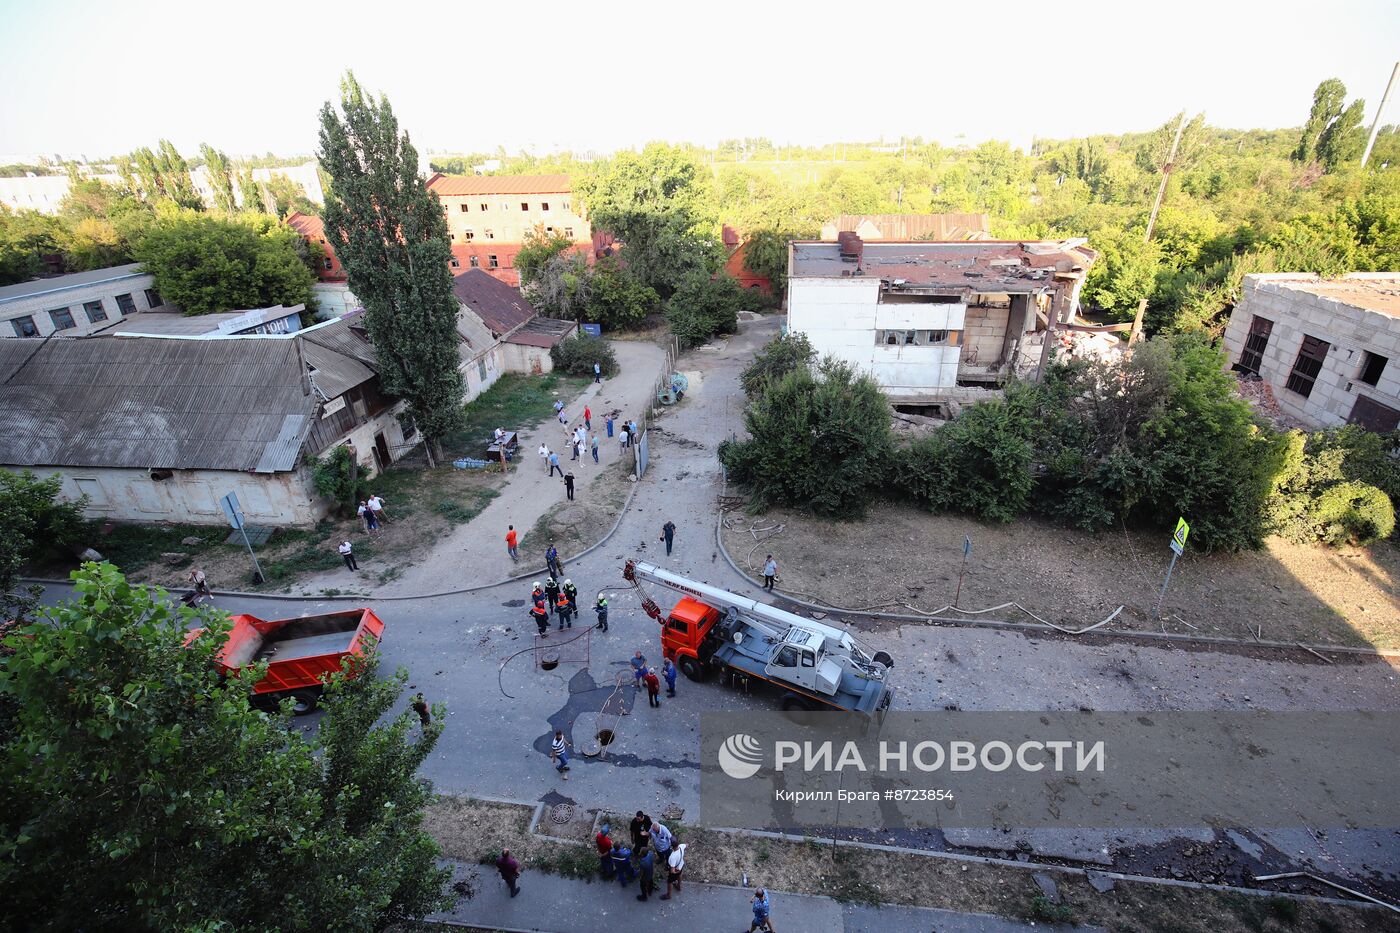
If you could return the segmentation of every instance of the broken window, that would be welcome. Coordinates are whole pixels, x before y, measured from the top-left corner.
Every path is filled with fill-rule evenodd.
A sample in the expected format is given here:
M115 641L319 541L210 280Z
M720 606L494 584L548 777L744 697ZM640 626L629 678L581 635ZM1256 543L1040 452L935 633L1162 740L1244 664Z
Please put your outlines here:
M1267 346L1273 324L1271 320L1255 316L1251 322L1250 327L1241 356L1235 368L1242 371L1259 374L1263 354Z
M451 257L449 261L452 268L460 268L460 260L455 257Z
M1310 396L1326 355L1330 347L1330 343L1305 335L1293 368L1286 382L1286 388L1306 398Z
M1378 383L1388 361L1388 358L1368 351L1363 351L1362 365L1357 379L1361 382L1374 387Z

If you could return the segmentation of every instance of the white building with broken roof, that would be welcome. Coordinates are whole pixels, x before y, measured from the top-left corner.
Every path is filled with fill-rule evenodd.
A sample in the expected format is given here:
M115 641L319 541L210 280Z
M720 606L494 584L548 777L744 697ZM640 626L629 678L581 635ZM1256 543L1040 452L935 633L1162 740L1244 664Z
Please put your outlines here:
M1053 242L971 241L887 241L868 243L851 231L841 233L836 242L794 241L789 248L787 329L805 334L819 355L833 355L872 375L896 405L926 408L943 415L998 388L1009 376L1036 377L1054 348L1053 331L1073 323L1084 278L1097 255L1080 240Z

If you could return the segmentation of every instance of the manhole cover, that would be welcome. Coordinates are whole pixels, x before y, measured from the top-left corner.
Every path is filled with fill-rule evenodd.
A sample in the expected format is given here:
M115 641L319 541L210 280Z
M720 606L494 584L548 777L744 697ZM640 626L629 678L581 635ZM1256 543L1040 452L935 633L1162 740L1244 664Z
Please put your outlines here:
M611 744L615 737L613 730L609 729L600 729L595 737L601 746L607 746Z
M556 650L547 650L541 655L540 666L542 669L547 671L556 669L560 661L560 653Z
M550 816L551 821L556 824L565 824L571 821L575 812L575 806L570 803L563 803L552 806Z

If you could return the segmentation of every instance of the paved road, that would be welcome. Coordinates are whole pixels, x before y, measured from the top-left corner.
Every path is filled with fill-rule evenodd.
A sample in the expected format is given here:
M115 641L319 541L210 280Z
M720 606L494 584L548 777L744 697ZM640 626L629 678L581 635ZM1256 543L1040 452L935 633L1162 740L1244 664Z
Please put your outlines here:
M470 793L534 802L553 794L586 806L657 812L673 803L693 822L699 814L698 727L701 712L771 709L771 699L734 694L714 685L680 682L680 696L654 710L641 703L619 722L618 737L603 760L578 760L567 783L559 779L546 758L547 736L558 726L577 744L589 738L573 729L574 720L599 710L636 648L659 662L657 627L642 613L634 590L612 592L611 631L590 637L588 664L566 663L553 672L535 671L528 655L501 661L532 644L525 602L528 586L508 585L462 596L372 604L388 624L383 651L388 665L408 668L413 689L448 705L446 733L423 771L445 793ZM896 656L895 681L901 708L1024 709L1164 710L1169 709L1400 709L1396 671L1386 662L1328 665L1249 657L1223 652L1121 643L1095 644L968 628L930 628L914 625L881 629L867 637ZM613 540L566 570L585 596L604 587L623 587L620 572L627 557L638 556L735 591L761 595L729 569L715 545L714 526L722 480L714 448L742 424L738 374L753 352L776 331L775 319L748 325L719 349L695 351L679 363L692 382L684 402L658 419L651 438L652 464ZM1265 858L1296 860L1338 876L1395 885L1400 877L1400 842L1395 835L1336 835L1322 842L1301 831L1245 842L1263 846ZM321 602L292 603L253 599L219 599L222 608L272 617L319 611ZM1032 835L1032 844L1080 858L1098 858L1113 839L1055 839ZM656 538L667 518L678 525L675 553L668 560ZM466 567L451 582L468 585L482 579ZM969 845L1008 846L1007 835L991 840L963 839ZM949 841L931 836L917 844L943 848ZM783 561L802 560L802 554L782 554Z

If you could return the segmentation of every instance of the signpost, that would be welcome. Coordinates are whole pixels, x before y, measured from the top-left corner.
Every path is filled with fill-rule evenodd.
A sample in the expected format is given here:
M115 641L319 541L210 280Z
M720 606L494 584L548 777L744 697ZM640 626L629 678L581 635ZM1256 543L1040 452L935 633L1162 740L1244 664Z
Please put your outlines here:
M260 584L264 583L264 577L253 551L246 532L244 518L236 493L230 492L221 498L221 505L231 527L240 532L254 566L253 584Z
M968 561L972 552L972 543L969 536L965 535L963 545L963 557L954 600L952 604L954 608L957 608L960 597L960 592Z
M1159 617L1163 601L1178 557L1183 554L1189 534L1190 526L1184 519L1179 517L1169 545L1173 553L1159 596L1153 617Z

